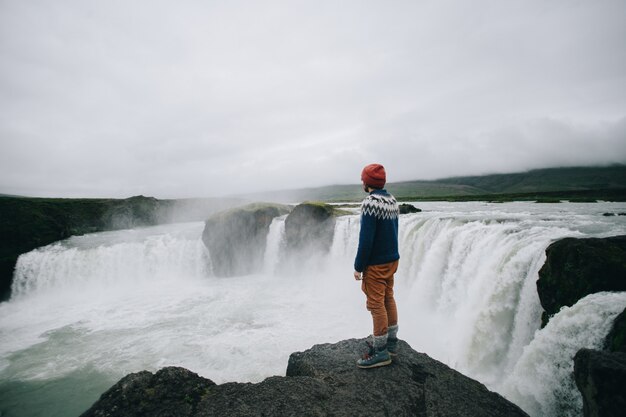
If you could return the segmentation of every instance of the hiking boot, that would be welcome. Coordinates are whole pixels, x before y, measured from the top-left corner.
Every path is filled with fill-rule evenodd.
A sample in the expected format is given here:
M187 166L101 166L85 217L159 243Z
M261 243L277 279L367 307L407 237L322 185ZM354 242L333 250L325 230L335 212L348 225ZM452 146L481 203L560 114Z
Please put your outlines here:
M391 364L392 361L388 351L385 349L379 351L375 351L371 354L365 354L362 358L357 361L357 367L364 369L366 369L385 366Z
M370 342L366 342L368 346L368 353L364 354L362 358L357 361L357 367L364 369L379 367L389 365L392 361L388 351L386 347L384 346L380 348L376 347Z

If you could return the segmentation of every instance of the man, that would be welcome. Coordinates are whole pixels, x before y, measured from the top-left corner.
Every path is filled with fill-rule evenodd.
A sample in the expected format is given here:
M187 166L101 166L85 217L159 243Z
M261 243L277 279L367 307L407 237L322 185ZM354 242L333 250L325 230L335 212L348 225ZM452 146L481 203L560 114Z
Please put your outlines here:
M366 305L372 316L373 322L373 343L369 344L369 353L357 361L358 368L370 368L383 366L391 364L391 356L396 354L398 323L397 310L393 292L394 275L397 270L399 261L398 244L398 225L399 209L395 198L384 189L386 174L384 167L379 164L369 164L363 170L361 176L364 191L370 194L363 200L361 208L361 220L358 249L354 265L354 278L362 281L362 289L367 297Z

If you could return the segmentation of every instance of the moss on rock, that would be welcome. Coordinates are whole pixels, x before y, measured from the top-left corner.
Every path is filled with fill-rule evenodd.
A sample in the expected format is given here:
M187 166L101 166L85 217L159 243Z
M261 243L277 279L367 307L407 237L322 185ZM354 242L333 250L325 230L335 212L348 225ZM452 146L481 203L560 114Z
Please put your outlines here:
M289 212L289 206L267 203L254 203L245 206L229 209L215 214L205 221L205 226L202 238L204 243L209 250L214 273L218 276L233 276L250 274L259 270L262 266L266 244L266 240L270 225L274 218Z

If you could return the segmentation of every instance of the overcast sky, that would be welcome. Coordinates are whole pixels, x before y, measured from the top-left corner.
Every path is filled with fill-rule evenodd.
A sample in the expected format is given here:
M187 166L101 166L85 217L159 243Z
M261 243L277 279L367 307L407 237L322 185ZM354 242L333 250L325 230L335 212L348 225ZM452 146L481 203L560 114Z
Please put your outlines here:
M0 193L68 197L125 197L140 194L164 198L212 196L343 183L359 183L361 167L373 161L386 165L389 181L517 171L544 167L626 163L626 0L310 1L0 0Z

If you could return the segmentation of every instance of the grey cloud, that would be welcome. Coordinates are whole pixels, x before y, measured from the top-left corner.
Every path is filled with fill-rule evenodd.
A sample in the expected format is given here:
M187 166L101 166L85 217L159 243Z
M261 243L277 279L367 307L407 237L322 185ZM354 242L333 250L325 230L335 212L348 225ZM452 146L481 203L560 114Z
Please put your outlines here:
M388 165L392 179L402 180L507 171L557 165L625 162L624 133L626 70L626 4L620 1L482 1L314 2L169 2L29 1L5 0L0 7L0 192L74 196L126 196L139 193L164 197L207 195L356 182L362 165L376 160Z

